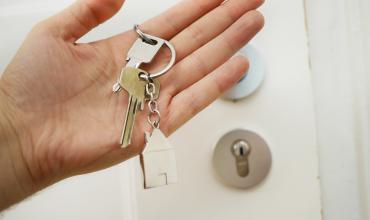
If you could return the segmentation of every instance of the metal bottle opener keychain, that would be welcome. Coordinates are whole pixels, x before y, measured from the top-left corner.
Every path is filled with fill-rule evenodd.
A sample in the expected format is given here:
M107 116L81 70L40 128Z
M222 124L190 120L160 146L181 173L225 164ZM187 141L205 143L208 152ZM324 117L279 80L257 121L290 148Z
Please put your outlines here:
M171 43L163 39L142 32L136 24L134 28L139 37L134 43L127 55L127 64L122 70L119 78L117 82L113 87L113 91L117 93L123 89L127 91L129 95L128 105L120 143L124 149L131 144L131 137L134 126L136 111L144 109L144 103L148 101L149 112L147 119L152 128L152 133L145 132L146 145L140 157L144 175L144 188L151 188L177 182L177 174L175 154L173 147L169 144L167 139L159 128L160 124L160 113L158 109L158 105L157 100L159 96L160 84L157 78L168 72L175 63L176 59L176 53L175 49ZM164 69L155 73L149 73L139 68L144 63L150 63L158 53L164 44L170 49L171 55L171 59Z

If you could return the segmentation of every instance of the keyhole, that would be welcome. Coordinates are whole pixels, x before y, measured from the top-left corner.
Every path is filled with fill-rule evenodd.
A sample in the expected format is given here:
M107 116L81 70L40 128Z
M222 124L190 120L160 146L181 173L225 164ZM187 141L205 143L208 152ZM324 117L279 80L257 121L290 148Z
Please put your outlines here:
M244 140L239 140L233 143L231 150L233 155L234 155L235 159L237 172L240 177L244 177L248 176L249 172L249 168L248 159L249 156L251 151L251 147L248 142L247 142Z

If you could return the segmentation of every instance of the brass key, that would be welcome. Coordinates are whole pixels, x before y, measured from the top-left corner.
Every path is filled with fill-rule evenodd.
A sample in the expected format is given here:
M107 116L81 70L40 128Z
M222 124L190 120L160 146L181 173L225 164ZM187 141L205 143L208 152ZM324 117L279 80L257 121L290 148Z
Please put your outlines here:
M121 144L123 148L131 144L131 139L132 133L134 126L136 113L138 110L142 111L144 107L144 102L146 98L145 87L147 82L140 78L140 74L149 75L145 71L137 68L126 67L122 70L120 78L119 83L122 88L128 92L129 96L128 104L123 130L121 136L120 144ZM156 86L155 96L158 97L159 93L159 83L157 80L153 80Z

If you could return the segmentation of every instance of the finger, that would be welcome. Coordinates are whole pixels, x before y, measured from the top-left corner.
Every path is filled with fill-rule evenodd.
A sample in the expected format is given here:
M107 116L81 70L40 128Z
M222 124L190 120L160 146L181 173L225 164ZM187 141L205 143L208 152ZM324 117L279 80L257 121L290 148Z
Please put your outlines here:
M92 29L105 21L110 18L119 11L125 0L77 0L76 2L61 12L46 20L45 22L49 29L51 29L64 39L64 40L74 42L83 36Z
M148 32L166 39L170 39L182 30L207 13L213 9L219 6L225 0L201 0L203 1L195 0L184 0L162 14L151 19L141 25L144 31L147 30Z
M206 15L185 29L170 41L175 45L177 51L177 55L178 61L182 59L197 49L204 45L227 29L231 25L236 21L244 14L248 11L253 10L259 7L263 2L263 0L255 0L251 1L241 0L229 0Z
M187 27L195 21L213 9L219 6L225 0L184 0L179 3L161 14L151 19L140 25L140 29L144 32L153 35L166 39L170 39L177 34L182 30ZM122 48L127 42L124 34L120 34L108 39L110 45L115 45L114 49L115 48ZM135 33L131 32L133 33L132 41L137 37Z
M238 82L247 70L249 65L247 59L242 56L236 56L227 61L227 62L219 67L200 81L194 84L174 97L169 107L171 114L165 119L166 123L162 127L167 135L169 135L215 100L222 94ZM179 106L186 106L186 108L179 108Z
M168 86L162 90L166 90L169 94L174 95L188 87L199 80L225 62L231 57L254 37L258 31L260 31L264 24L263 16L258 11L249 11L224 32L216 38L196 51L191 55L184 59L172 68L171 72L162 80L162 84Z

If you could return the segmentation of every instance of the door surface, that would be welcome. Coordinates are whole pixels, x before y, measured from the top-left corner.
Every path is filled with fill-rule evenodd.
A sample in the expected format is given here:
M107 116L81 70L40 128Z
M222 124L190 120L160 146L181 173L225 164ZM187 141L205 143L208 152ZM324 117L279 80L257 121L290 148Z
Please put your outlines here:
M70 178L49 188L7 211L0 218L4 220L35 219L123 219L128 220L169 219L186 220L211 219L215 220L236 219L265 220L269 219L294 220L321 220L321 209L313 99L303 1L281 0L277 1L267 1L261 10L266 18L266 27L252 43L261 54L266 65L266 78L262 86L256 93L244 100L237 102L218 100L175 133L170 139L176 149L179 179L178 184L151 190L143 190L141 175L137 158L131 160L113 168L93 174ZM236 128L242 128L254 131L261 135L269 145L273 157L272 168L267 178L258 186L248 190L238 190L225 186L217 180L212 165L212 154L217 141L222 135ZM24 37L34 23L61 9L72 1L56 2L41 0L32 2L16 1L0 3L0 27L2 31L0 45L0 71L4 69ZM83 41L87 41L107 37L125 30L164 10L177 2L176 0L165 0L157 1L137 0L126 2L124 9L110 21L90 33Z

